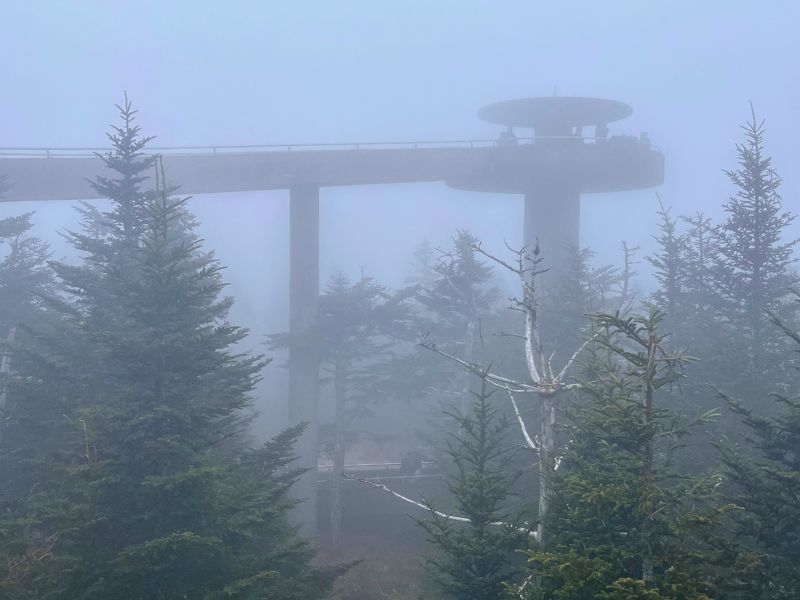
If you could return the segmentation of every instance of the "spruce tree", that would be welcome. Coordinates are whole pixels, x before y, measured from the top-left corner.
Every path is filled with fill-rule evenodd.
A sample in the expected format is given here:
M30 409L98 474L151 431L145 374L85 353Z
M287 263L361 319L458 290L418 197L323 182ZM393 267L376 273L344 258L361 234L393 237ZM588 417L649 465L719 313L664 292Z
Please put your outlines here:
M766 407L756 410L751 398L748 402L723 394L731 407L741 418L746 428L746 444L725 440L718 445L726 476L732 485L726 487L728 499L738 509L729 511L728 532L719 542L719 558L723 566L721 582L725 599L781 600L800 597L800 452L800 398L797 393L797 377L786 390L770 397L777 406L771 412L777 416L765 416ZM794 352L800 352L800 333L773 312L769 317L784 333ZM795 360L791 368L796 373L798 366ZM796 300L800 302L800 295L795 291Z
M569 442L550 481L553 501L545 518L548 535L544 547L530 552L526 584L517 590L527 599L576 600L599 598L666 598L703 599L710 586L696 565L700 546L692 534L695 525L711 517L703 511L717 481L714 477L691 478L673 470L671 458L678 442L687 431L658 400L658 391L679 381L685 357L664 349L665 334L659 330L663 315L652 308L646 316L596 315L596 345L587 361L580 398L572 410L567 431Z
M682 393L672 395L673 406L688 415L694 415L699 409L708 410L718 405L716 399L708 393L707 383L724 381L732 376L726 360L727 348L731 345L718 291L713 274L713 268L718 258L714 229L709 219L700 213L690 217L672 218L669 209L661 204L659 233L655 238L659 249L647 259L654 268L658 287L651 299L664 315L664 328L670 331L668 342L671 348L683 348L687 354L699 359L686 366L686 380L680 389ZM709 460L713 461L713 449L703 439L703 452L708 452Z
M530 532L523 520L509 509L512 487L519 474L507 472L513 449L508 443L510 423L492 406L492 395L483 372L479 390L472 392L473 404L466 413L455 408L447 414L459 425L458 431L449 435L447 453L455 468L448 482L448 488L460 523L430 505L431 518L417 522L427 531L428 539L438 550L436 555L428 559L434 577L447 597L459 600L496 600L513 597L509 585L515 582L522 566L515 553L528 547Z
M624 302L622 293L616 293L623 282L621 273L611 265L595 266L591 264L596 254L588 248L580 249L575 248L569 251L568 268L545 290L546 294L541 303L542 312L554 317L543 322L540 335L544 346L554 353L553 359L558 361L567 360L581 343L585 335L586 315L606 310L612 310Z
M751 120L742 126L745 140L737 145L738 168L725 172L736 191L724 205L726 220L716 230L717 262L714 273L730 334L738 343L725 356L740 378L767 380L767 372L773 371L783 352L782 344L773 334L766 317L766 310L781 314L787 309L788 289L799 281L789 268L794 261L793 252L799 240L786 239L787 230L795 217L784 210L779 192L781 181L772 164L772 159L766 154L764 120L758 121L751 104Z
M53 542L47 560L34 564L23 579L15 578L9 595L57 598L320 598L330 585L332 573L311 567L311 549L297 537L286 516L292 505L286 491L299 474L287 468L299 429L287 431L257 450L248 450L242 437L251 393L266 362L262 357L238 354L233 348L248 332L226 321L232 299L222 297L221 267L196 236L185 199L172 198L160 172L156 194L142 189L148 169L155 165L134 122L135 113L127 100L120 108L122 124L110 134L113 150L103 158L114 176L95 180L95 187L110 196L110 211L83 210L90 220L81 232L67 235L84 257L82 265L53 265L64 290L64 342L51 345L42 360L55 356L66 364L54 372L65 392L42 400L63 409L64 446L46 458L63 478L38 502L33 517L36 530ZM30 397L54 387L34 386L27 390ZM20 392L26 392L26 373L20 372Z
M474 246L479 240L466 230L458 230L452 241L451 247L439 252L439 260L432 268L434 276L430 284L420 290L417 299L430 318L430 335L439 344L453 349L467 361L474 362L479 336L480 319L494 309L500 297L499 291L492 283L493 269L481 259Z
M0 337L8 339L11 332L18 324L33 321L35 312L42 306L42 297L52 291L52 274L48 267L49 251L48 246L30 233L33 213L27 213L19 216L0 219L0 245L3 255L0 265Z
M25 368L27 357L21 350L31 342L30 327L34 324L41 326L52 317L43 299L53 291L52 273L46 265L49 253L46 245L30 234L32 213L0 220L0 247L4 257L0 261L0 547L0 594L10 581L25 580L31 563L46 556L52 542L32 532L28 510L35 504L38 491L47 488L48 480L39 460L42 448L54 442L47 413L39 412L39 404L25 407L29 418L25 419L17 408L27 400L15 387L16 371Z
M670 321L674 331L673 335L678 345L688 348L690 353L701 360L700 364L706 374L714 372L725 378L726 368L724 361L724 354L716 351L723 346L726 332L720 325L724 318L722 314L722 301L715 284L714 267L719 261L718 242L711 220L699 211L696 215L680 217L684 228L682 236L684 242L680 273L680 279L683 286L681 300L683 304L675 318Z
M653 295L653 302L665 313L665 320L672 325L680 320L679 314L683 307L684 283L683 263L686 251L686 240L679 230L677 220L670 215L670 209L664 206L659 197L659 232L654 238L657 245L657 251L646 259L654 269L654 277L659 287Z
M403 342L413 337L411 306L410 302L411 290L392 291L369 276L363 274L357 281L353 281L341 272L331 277L320 298L317 347L325 383L330 384L333 392L334 420L326 428L328 435L323 437L322 444L330 449L328 453L333 462L333 476L331 484L331 541L335 547L339 542L342 514L342 486L347 448L359 441L358 431L373 414L372 410L375 404L387 399L386 388L391 388L397 375L390 365ZM289 347L289 334L270 335L270 346L275 349Z
M416 297L420 308L417 312L418 328L425 341L435 343L437 347L470 362L481 362L478 355L484 321L495 312L500 298L500 290L493 284L494 270L474 249L479 240L468 231L458 230L452 239L449 247L437 251L438 259L432 266L428 284L420 288ZM464 403L462 411L469 405L471 377L457 365L444 361L431 361L428 350L419 347L417 352L407 356L397 365L398 369L413 373L417 396L425 396L425 404L429 407L427 423L442 423L441 415L452 403L454 395L460 397ZM440 449L439 439L452 429L453 423L448 420L444 426L418 433L435 454Z

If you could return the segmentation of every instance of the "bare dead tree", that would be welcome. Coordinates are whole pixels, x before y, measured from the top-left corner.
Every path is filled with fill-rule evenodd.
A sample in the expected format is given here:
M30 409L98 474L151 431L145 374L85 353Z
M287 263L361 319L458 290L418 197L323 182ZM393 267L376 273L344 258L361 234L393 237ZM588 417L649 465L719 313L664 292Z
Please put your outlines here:
M527 380L523 381L501 375L466 357L459 357L438 347L435 341L426 336L420 343L421 346L458 364L467 372L486 379L488 384L507 393L526 447L538 454L539 497L538 502L538 524L531 536L541 544L544 539L543 519L548 509L551 494L547 480L558 467L555 437L556 413L556 403L559 396L568 391L578 389L580 384L567 382L568 373L580 354L593 338L589 338L577 348L559 370L552 365L554 352L547 353L543 347L540 336L540 319L538 303L537 277L547 270L541 268L542 259L538 243L529 251L527 247L516 250L505 244L514 258L508 261L484 250L480 243L473 243L472 249L515 275L521 286L521 296L510 298L510 308L523 314L524 322L524 335L504 334L523 340L524 345ZM540 416L538 434L532 436L522 416L517 397L523 394L531 394L538 403ZM427 508L425 504L404 496L382 484L359 480L363 483L377 487L412 505L422 508ZM453 515L439 514L442 518L469 522L466 518Z
M543 519L547 511L551 494L549 488L548 479L557 468L555 434L557 397L562 393L579 387L578 383L567 383L566 376L581 352L591 340L584 341L559 369L554 369L552 362L554 352L547 353L543 347L540 336L540 318L538 300L537 278L547 270L541 267L542 259L537 241L530 252L527 247L515 250L506 244L514 259L507 261L483 249L480 243L472 244L473 249L491 261L514 274L521 285L521 297L510 297L511 309L522 313L524 320L524 331L523 338L528 380L522 382L490 371L485 374L488 384L505 391L508 395L526 446L538 454L539 487L537 540L541 543L544 538ZM538 435L530 436L514 394L532 394L538 402L540 418ZM482 366L441 350L431 340L423 340L422 346L459 364L466 370L475 374L483 372Z

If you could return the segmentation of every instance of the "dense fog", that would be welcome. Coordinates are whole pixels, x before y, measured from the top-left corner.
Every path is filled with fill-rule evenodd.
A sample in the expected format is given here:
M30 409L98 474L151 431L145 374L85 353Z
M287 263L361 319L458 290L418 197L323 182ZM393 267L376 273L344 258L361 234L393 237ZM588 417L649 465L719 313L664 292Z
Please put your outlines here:
M796 2L632 2L456 1L62 2L44 0L3 4L4 93L0 95L0 338L0 598L322 598L370 599L800 598L800 479L796 358L800 174ZM319 249L295 248L300 267L290 271L290 208L309 188L319 192Z

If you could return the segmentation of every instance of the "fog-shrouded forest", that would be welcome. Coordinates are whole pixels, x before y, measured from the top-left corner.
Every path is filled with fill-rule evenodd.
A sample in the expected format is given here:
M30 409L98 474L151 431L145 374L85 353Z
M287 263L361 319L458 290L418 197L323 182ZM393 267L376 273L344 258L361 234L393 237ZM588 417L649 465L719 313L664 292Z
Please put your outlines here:
M417 2L56 2L38 0L4 6L4 92L0 96L0 600L314 600L795 600L800 598L800 190L796 7L794 2Z

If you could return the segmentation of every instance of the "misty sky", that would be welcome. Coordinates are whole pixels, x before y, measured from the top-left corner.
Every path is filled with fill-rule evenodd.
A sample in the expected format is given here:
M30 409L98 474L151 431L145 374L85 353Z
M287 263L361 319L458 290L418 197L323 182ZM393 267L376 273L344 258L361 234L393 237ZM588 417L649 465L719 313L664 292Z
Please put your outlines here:
M0 52L4 56L0 102L0 146L104 146L104 134L125 89L140 111L140 125L162 145L187 145L465 139L496 137L498 128L478 121L474 112L485 103L519 97L557 94L608 97L632 104L635 115L612 126L612 134L646 131L666 155L666 182L658 192L679 214L702 210L715 214L731 189L720 169L734 167L738 125L749 116L749 99L768 123L767 145L784 180L783 195L787 208L799 212L800 158L795 148L800 134L797 24L800 4L792 1L614 2L416 0L242 2L81 0L63 1L4 0ZM492 246L521 239L521 199L449 190L443 184L323 189L322 212L322 275L341 268L355 275L361 266L392 284L400 284L412 249L425 237L439 244L459 226L470 229ZM229 268L227 276L239 301L235 314L261 333L284 327L286 311L287 193L268 192L198 197L192 207L203 223L201 232ZM604 261L617 261L619 240L648 248L656 226L654 190L583 198L582 244L596 249ZM2 205L0 216L36 209L39 233L52 241L57 255L66 251L54 232L74 224L73 210L66 203Z

